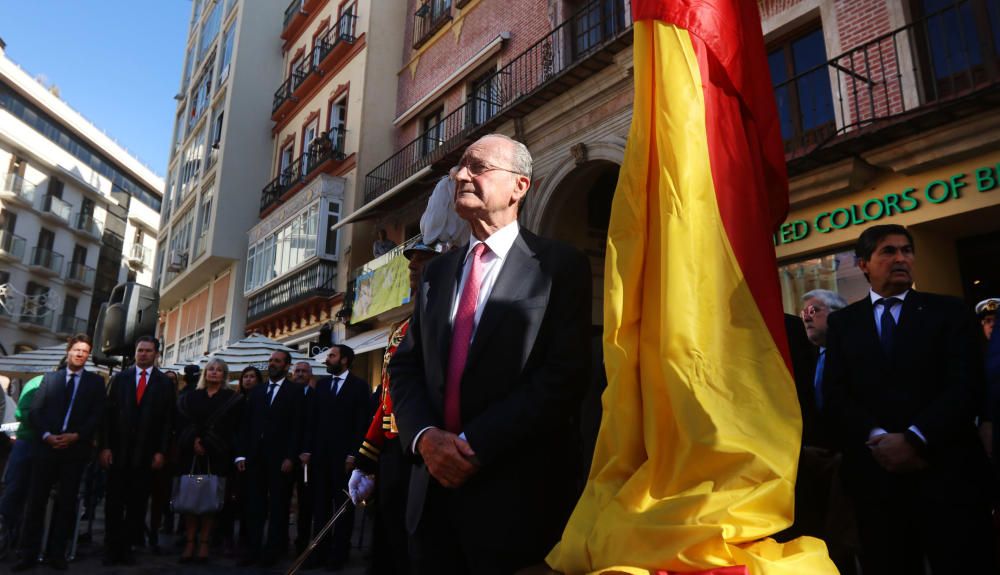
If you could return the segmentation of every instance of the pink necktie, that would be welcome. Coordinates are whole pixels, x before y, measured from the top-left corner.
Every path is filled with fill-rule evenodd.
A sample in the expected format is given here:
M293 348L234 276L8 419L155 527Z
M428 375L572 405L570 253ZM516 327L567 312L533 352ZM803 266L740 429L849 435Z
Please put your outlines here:
M460 395L460 385L467 358L475 321L475 317L483 271L482 256L487 247L485 243L480 242L472 251L472 265L462 292L454 321L453 334L450 350L444 401L444 416L446 430L457 434L461 432Z

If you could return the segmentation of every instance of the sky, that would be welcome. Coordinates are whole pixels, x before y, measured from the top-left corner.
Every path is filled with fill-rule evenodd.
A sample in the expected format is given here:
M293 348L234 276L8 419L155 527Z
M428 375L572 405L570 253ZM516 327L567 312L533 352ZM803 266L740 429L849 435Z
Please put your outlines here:
M174 98L180 83L191 0L0 0L0 36L6 43L5 56L48 86L57 85L62 99L161 177L165 175L176 104Z

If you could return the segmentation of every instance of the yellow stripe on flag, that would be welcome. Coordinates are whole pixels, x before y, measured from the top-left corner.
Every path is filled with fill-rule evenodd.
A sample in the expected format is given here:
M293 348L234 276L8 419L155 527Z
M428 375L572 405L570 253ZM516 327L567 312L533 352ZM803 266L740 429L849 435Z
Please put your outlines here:
M837 573L820 540L805 538L783 545L764 538L790 526L801 423L793 380L747 285L722 223L713 180L706 131L706 109L698 60L688 31L659 21L637 21L634 26L635 100L633 122L611 214L605 274L605 362L609 383L602 399L604 411L589 481L559 543L546 560L562 573L598 572L608 569L641 574L652 570L691 571L745 564L753 574L810 574Z

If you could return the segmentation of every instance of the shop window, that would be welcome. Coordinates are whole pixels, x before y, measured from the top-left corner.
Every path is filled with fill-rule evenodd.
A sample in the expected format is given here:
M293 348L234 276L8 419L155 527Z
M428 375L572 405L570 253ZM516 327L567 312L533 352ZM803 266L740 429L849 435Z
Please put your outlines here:
M779 266L778 272L782 293L782 300L784 311L791 314L798 314L804 294L815 289L824 289L839 293L847 302L854 302L867 296L869 289L868 282L856 264L855 256L853 250L818 256Z

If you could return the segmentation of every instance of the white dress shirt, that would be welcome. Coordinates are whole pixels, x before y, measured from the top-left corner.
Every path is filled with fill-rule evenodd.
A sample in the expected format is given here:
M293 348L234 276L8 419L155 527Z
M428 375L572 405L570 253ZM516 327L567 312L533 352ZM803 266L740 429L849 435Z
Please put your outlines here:
M147 387L148 387L152 373L154 368L152 366L145 368L141 368L136 365L135 380L136 390L138 390L138 386L140 381L141 375L144 371L146 373L146 377Z
M338 396L346 380L349 375L349 370L345 370L345 371L338 375L331 374L331 382L336 381L336 390L330 389Z
M275 386L273 389L270 402L268 403L269 407L273 402L279 392L282 385L285 380L285 378L280 379L280 380L272 382L273 381L268 381L265 387L265 398L267 395L270 387L273 383ZM234 459L234 463L239 463L246 460L246 456L241 456Z
M472 268L472 260L471 255L477 244L485 243L488 248L482 255L483 274L478 295L473 327L473 338L476 331L486 303L488 300L504 262L519 232L519 226L516 220L495 232L484 241L480 241L470 234L470 242L464 260L462 276L456 288L455 295L449 318L450 324L454 323L462 293Z
M73 372L67 368L66 372L66 376L64 380L64 385L68 385L70 380L71 375L75 374L76 378L74 382L74 387L71 396L71 400L66 412L60 433L65 432L70 417L82 376L84 372L84 368L76 372ZM46 431L41 438L44 440L52 433Z
M884 297L870 289L870 299L873 305L873 310L877 333L881 336L881 321L884 303L875 303ZM896 324L898 325L903 303L910 290L907 290L902 293L891 297L898 298L900 301L891 308L890 312ZM882 435L888 434L888 431L880 427L876 427L871 430L869 434L869 439ZM915 434L926 444L927 440L920 430L914 424L907 428Z

